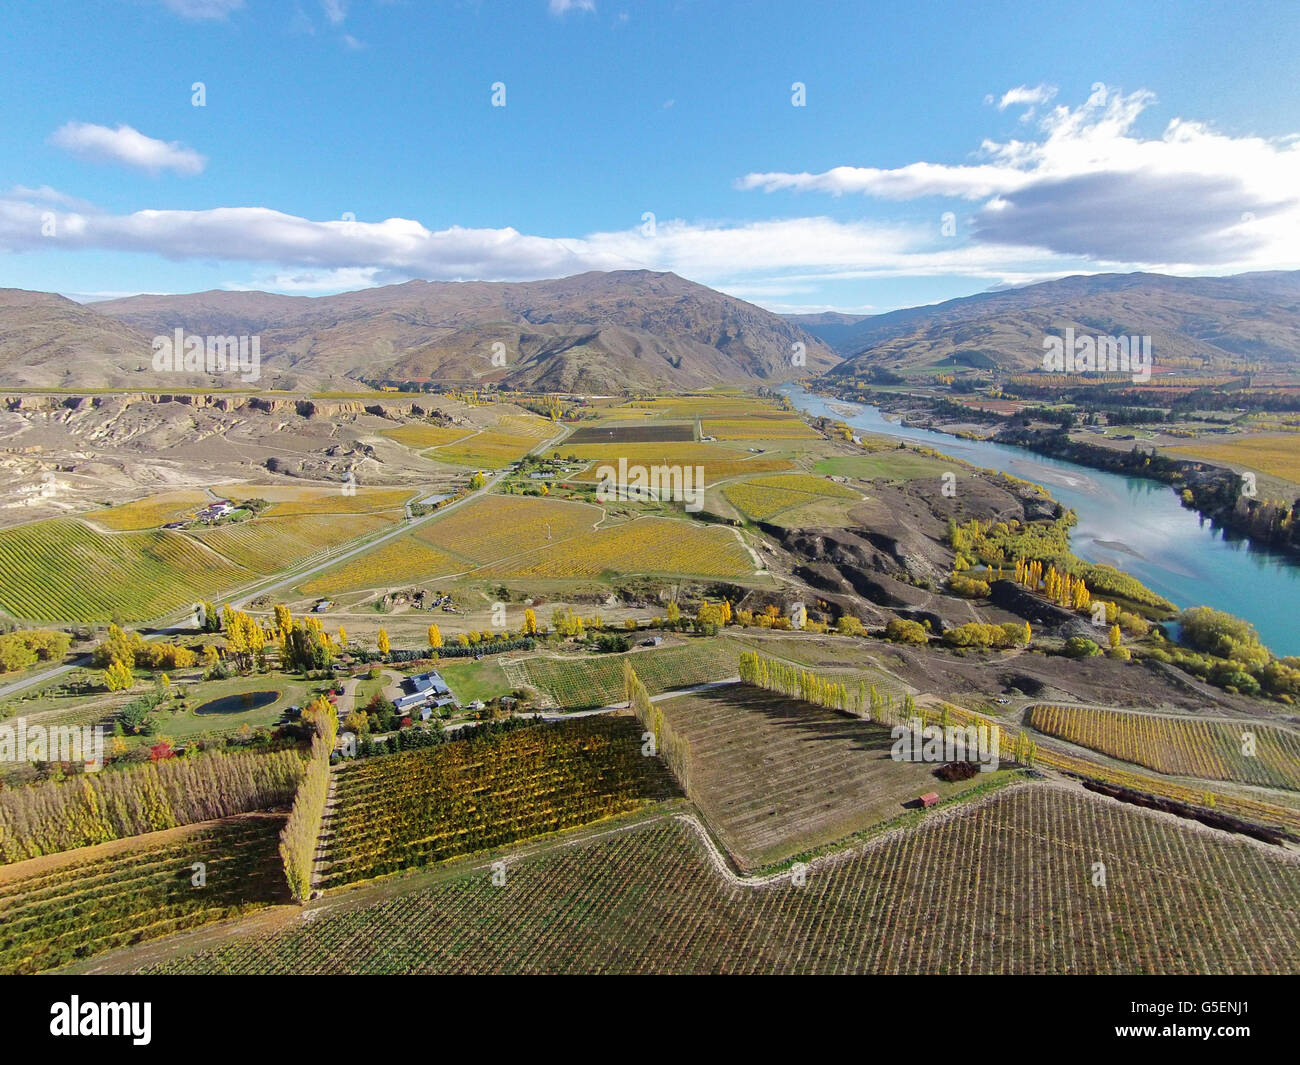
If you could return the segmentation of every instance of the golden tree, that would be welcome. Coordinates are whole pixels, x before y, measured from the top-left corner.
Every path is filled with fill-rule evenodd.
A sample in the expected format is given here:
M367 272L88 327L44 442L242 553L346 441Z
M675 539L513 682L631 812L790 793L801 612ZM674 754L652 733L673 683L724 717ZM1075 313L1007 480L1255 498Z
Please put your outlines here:
M130 668L127 664L119 660L114 660L104 672L104 684L108 691L113 692L129 690L134 684L134 677Z

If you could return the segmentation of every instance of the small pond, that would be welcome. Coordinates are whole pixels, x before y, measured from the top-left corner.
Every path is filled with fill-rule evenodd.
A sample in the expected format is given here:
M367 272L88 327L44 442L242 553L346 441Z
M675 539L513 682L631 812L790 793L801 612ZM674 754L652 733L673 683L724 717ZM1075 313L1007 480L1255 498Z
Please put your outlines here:
M276 701L280 696L280 692L272 690L233 694L203 703L194 710L196 714L201 715L242 713L266 706Z

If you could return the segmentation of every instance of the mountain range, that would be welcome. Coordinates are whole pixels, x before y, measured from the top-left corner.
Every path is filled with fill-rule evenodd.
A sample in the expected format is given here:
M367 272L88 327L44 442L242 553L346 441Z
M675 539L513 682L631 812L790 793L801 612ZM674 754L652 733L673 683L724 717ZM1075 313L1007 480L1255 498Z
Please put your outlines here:
M154 370L152 340L157 335L258 336L262 357L260 388L327 390L410 381L598 394L771 384L823 374L854 375L931 366L984 367L1018 373L1041 366L1044 336L1064 332L1151 337L1156 360L1179 358L1214 368L1252 364L1293 371L1300 353L1300 272L1253 273L1221 278L1185 278L1146 273L1076 276L870 316L834 313L782 316L667 272L615 271L524 283L418 281L318 297L224 290L181 295L142 295L83 305L53 293L0 289L0 387L145 389L247 387L237 376Z
M154 371L151 342L156 335L258 336L262 361L259 388L322 389L411 380L480 385L492 382L519 389L598 393L780 382L825 371L837 361L830 349L798 326L766 310L669 273L620 271L525 283L416 281L315 298L244 291L213 291L183 295L143 295L83 305L49 293L0 290L0 384L34 387L237 387L239 382L204 374Z
M1281 369L1294 369L1300 356L1300 275L1300 271L1257 273L1208 278L1187 278L1147 273L1079 275L1017 288L986 292L933 305L868 316L825 314L789 316L791 321L818 337L845 360L831 371L833 375L862 375L876 368L895 370L925 365L986 366L1011 371L1032 370L1042 365L1043 338L1072 326L1078 335L1151 336L1155 358L1199 358L1216 367L1246 361Z

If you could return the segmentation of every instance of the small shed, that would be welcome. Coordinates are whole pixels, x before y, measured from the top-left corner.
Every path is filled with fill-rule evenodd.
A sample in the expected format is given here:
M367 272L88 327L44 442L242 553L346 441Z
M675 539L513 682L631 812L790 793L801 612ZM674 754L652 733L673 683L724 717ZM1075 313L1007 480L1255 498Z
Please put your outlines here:
M919 802L923 808L929 808L935 806L939 800L939 795L935 792L928 792L919 796Z

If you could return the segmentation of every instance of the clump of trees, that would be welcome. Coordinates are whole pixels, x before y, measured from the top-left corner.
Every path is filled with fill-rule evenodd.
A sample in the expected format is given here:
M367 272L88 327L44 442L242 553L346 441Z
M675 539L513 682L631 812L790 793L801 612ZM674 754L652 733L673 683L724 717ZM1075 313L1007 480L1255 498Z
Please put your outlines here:
M281 658L284 668L306 673L311 671L329 669L337 653L337 646L317 618L308 617L303 619L291 619L287 630L281 630Z
M108 634L95 647L91 660L101 670L108 671L111 666L126 667L127 672L136 668L140 670L186 670L199 662L199 653L182 644L167 644L161 641L148 641L137 632L128 632L119 625L113 624L108 626Z
M69 634L55 630L24 630L0 635L0 674L26 668L41 661L59 661L66 655L71 643Z
M1025 646L1030 640L1030 630L1027 623L1013 622L998 624L972 622L951 628L944 632L942 639L947 646L1004 649Z
M885 638L893 642L920 645L929 644L929 632L922 623L908 619L892 618L885 627Z
M1063 649L1064 654L1068 657L1075 658L1093 657L1101 654L1101 649L1096 642L1086 637L1075 636L1066 640Z
M990 585L985 581L954 572L949 579L949 587L956 594L968 598L986 598L990 593Z
M1235 662L1246 667L1262 667L1272 658L1252 624L1227 613L1202 606L1182 611L1178 618L1181 643L1196 650Z

